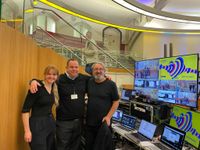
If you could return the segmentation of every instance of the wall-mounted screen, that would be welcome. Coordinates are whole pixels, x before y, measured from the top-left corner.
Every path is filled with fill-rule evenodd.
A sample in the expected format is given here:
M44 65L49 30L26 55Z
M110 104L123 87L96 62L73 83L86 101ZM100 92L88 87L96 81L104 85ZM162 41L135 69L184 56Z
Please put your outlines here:
M192 107L196 107L197 103L197 93L198 83L197 85L198 77L198 55L194 54L196 55L189 55L166 58L163 58L159 60L159 73L160 87L158 91L158 99L162 101L184 105Z
M185 141L186 141L190 144L196 148L200 147L199 146L200 136L200 124L199 120L200 116L200 113L188 110L189 109L180 108L182 107L175 106L171 114L170 125L171 125L182 130L186 132Z
M144 95L149 99L156 99L158 98L157 95L159 84L158 77L159 79L159 59L155 60L153 60L139 61L135 63L135 76L134 85L135 89L139 94L140 95Z
M135 74L134 85L139 94L145 95L147 99L153 100L157 100L165 102L172 103L189 106L190 107L197 107L198 75L198 54L193 54L189 55L180 56L165 58L149 60L135 62Z

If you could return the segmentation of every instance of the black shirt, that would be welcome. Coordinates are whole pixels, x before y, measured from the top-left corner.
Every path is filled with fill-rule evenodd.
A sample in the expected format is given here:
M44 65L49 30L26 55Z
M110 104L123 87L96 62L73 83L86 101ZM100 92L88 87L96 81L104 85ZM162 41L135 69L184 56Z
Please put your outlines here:
M85 94L87 91L87 84L90 77L85 75L79 74L78 77L73 80L71 79L69 79L65 72L64 74L60 75L59 79L57 83L58 87L59 99L59 105L57 108L56 112L56 116L57 120L65 121L68 120L78 119L83 117L84 113L84 108L85 104L84 102L85 98ZM78 98L76 99L71 99L71 96L74 94L78 96Z
M97 126L101 125L103 117L105 117L109 111L112 106L113 102L119 99L119 97L116 85L113 81L109 80L106 80L100 83L96 83L94 79L95 78L93 78L89 80L88 87L88 98L87 117L87 125L93 126Z
M53 92L50 93L50 95L42 83L42 86L40 87L38 87L38 92L32 94L29 90L28 93L25 99L25 101L22 109L22 113L24 113L29 112L32 108L31 116L34 117L48 116L52 114L51 108L52 110L52 106L54 103L54 96Z

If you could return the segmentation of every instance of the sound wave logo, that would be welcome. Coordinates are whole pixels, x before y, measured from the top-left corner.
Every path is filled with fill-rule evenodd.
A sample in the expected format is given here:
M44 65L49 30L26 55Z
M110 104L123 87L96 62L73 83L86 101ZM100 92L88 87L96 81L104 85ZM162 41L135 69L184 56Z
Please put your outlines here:
M192 127L192 112L188 112L185 114L181 113L181 114L180 116L176 116L172 111L171 116L171 118L175 120L177 125L179 129L186 132L190 132L200 140L200 135L196 129Z
M162 70L160 69L165 69L170 75L172 78L173 79L175 78L184 72L188 73L188 74L190 73L197 74L198 70L197 72L197 69L187 68L184 63L184 59L181 57L177 57L179 58L176 58L175 62L173 61L170 62L169 65L163 66L165 65L160 64L159 69Z

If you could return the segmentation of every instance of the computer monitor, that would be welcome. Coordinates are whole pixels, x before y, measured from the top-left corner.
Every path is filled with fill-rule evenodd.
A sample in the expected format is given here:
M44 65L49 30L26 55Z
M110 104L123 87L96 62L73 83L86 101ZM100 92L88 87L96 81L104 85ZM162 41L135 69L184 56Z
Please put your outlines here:
M116 110L112 117L113 121L121 122L122 117L123 115L123 111L119 110Z
M132 90L131 96L133 97L137 95L137 91L136 90Z
M140 124L140 126L138 132L139 133L150 139L152 139L154 135L156 129L156 125L153 124L144 120L142 120Z
M191 107L197 107L197 102L198 96L197 98L198 87L197 82L198 84L198 68L199 54L192 54L188 55L183 55L164 58L160 58L148 60L136 61L135 64L135 68L134 87L138 92L141 96L145 95L145 99L150 102L158 100L157 101L176 104L183 105Z
M123 113L121 124L123 124L121 125L130 129L133 129L135 127L136 119L136 118L130 115L124 114Z
M161 137L160 141L161 139L161 143L162 142L166 144L172 148L176 150L182 150L183 145L185 136L185 132L171 126L166 124L164 127Z
M197 97L198 85L197 87L198 79L198 62L199 58L198 54L191 54L189 55L176 56L165 58L163 58L159 59L159 77L160 85L158 91L158 100L170 103L173 103L187 106L192 107L197 107Z
M126 101L129 102L132 96L132 90L130 89L122 89L121 95L121 99L122 101Z
M178 106L174 106L171 114L170 125L186 132L185 141L191 145L196 148L199 148L200 134L200 123L199 119L200 117L200 113L183 108Z
M135 64L135 71L134 86L135 90L137 90L139 98L144 98L149 100L147 101L156 100L157 98L157 93L159 85L159 59L151 59L153 60L148 60L136 61Z

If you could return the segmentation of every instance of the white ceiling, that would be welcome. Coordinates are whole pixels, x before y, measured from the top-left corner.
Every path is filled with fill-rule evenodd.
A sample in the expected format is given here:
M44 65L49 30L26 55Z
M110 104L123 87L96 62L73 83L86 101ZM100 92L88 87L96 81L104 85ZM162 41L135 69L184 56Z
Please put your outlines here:
M132 11L128 10L125 8L117 4L111 0L48 0L55 2L55 3L60 2L64 4L64 7L70 8L75 11L77 11L80 13L86 14L99 19L107 22L126 26L130 26L131 22L133 22L134 18L138 15ZM200 18L200 0L166 0L167 1L167 2L166 6L161 10L164 11L170 11L168 12L192 16L199 16ZM159 27L164 28L179 29L190 28L191 30L191 24L173 23L175 22L164 21L153 19L153 20L144 26L151 27ZM153 7L154 5L154 1L156 0L136 0L136 1L145 3L147 5ZM22 10L24 0L2 0L5 1L12 1L18 4L19 9ZM198 24L193 26L195 26L195 28L200 29L200 24ZM26 4L28 4L30 0L25 0ZM64 17L64 13L59 13L62 14ZM165 1L165 0L161 0L161 1Z
M168 0L168 3L163 10L163 11L167 11L179 14L182 14L190 16L199 16L200 18L200 0Z
M99 18L101 18L112 23L128 26L129 26L131 22L138 15L132 11L128 10L125 8L117 4L111 0L57 0L72 8L79 10L83 13L88 13L86 14L94 15ZM163 11L167 11L173 13L191 16L199 16L200 18L200 0L166 0L167 2L165 6L162 10ZM164 21L156 19L153 19L152 21L148 23L149 24L145 26L152 27L166 28L175 29L191 29L191 24L176 23L174 22ZM142 2L149 6L153 7L154 5L154 1L156 0L137 0L138 2ZM196 24L195 26L194 24L194 29L200 29L200 24Z

